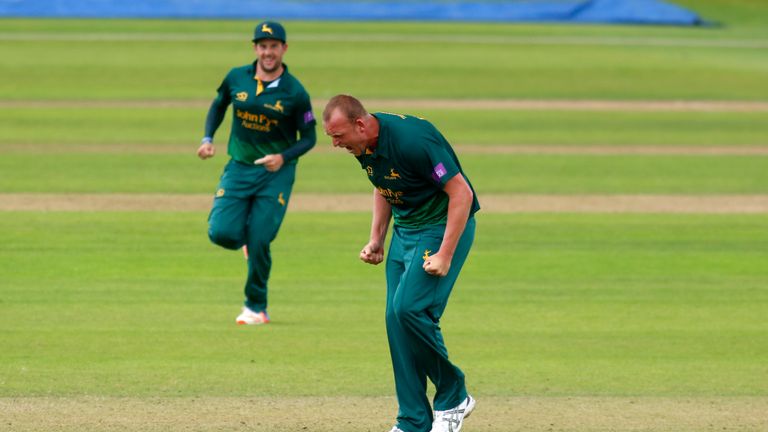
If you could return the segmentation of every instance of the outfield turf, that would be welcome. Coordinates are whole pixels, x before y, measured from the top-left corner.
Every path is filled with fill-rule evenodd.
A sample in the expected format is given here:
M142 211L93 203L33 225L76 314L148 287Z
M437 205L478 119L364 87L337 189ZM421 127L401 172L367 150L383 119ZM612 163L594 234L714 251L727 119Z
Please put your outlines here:
M327 98L342 91L364 97L514 98L637 99L712 99L765 100L768 95L765 48L766 28L756 25L685 29L656 27L505 25L474 25L403 23L314 23L290 22L287 62L315 97ZM4 20L0 41L1 58L15 59L2 65L5 78L0 84L0 97L7 100L54 99L194 99L210 97L229 67L249 62L252 57L248 36L252 24L247 21L176 22L121 20L101 24L86 20Z
M724 194L765 194L768 190L768 173L764 156L717 156L611 155L605 156L583 155L560 155L468 154L461 157L462 164L475 187L486 194L510 193L525 194L680 194L701 195ZM143 154L30 154L9 154L0 159L0 170L7 174L0 179L0 188L3 192L104 193L213 193L225 159L201 162L193 155ZM294 190L298 192L333 193L367 192L372 189L355 159L348 155L335 152L311 154L302 160Z
M0 396L40 395L167 396L374 396L390 394L392 387L383 324L383 269L359 263L356 251L366 242L368 214L334 215L291 213L273 249L274 261L270 310L275 323L259 329L234 326L243 262L240 252L225 253L206 242L204 213L42 213L10 212L1 219L0 271L5 282L0 307L0 359L4 372ZM477 242L442 323L453 359L467 371L469 388L480 396L765 396L768 357L767 286L768 233L764 216L480 215Z
M273 323L261 329L233 325L243 257L214 248L204 239L204 215L193 213L46 213L6 212L0 222L0 274L5 275L0 307L0 421L11 431L58 430L62 431L303 430L372 431L388 429L396 409L383 327L383 285L381 269L359 263L356 255L369 223L368 214L292 213L275 244L271 298ZM712 430L757 431L765 423L768 352L766 269L768 238L764 216L480 215L477 241L442 323L453 359L466 370L469 388L480 402L467 431L699 431Z
M702 112L684 111L660 112L645 110L616 111L610 108L580 111L577 105L573 110L479 109L458 105L450 109L415 109L406 105L380 102L370 107L372 111L390 111L415 114L430 120L456 145L608 145L619 148L632 145L693 146L699 147L744 145L768 146L768 108L761 111L716 111ZM66 107L22 106L0 106L0 126L3 130L0 146L8 146L17 151L20 144L26 144L25 152L66 152L71 145L89 144L114 145L137 145L135 151L147 149L157 151L174 146L176 151L182 145L195 149L210 101L206 100L183 106L183 102L177 102L171 107L153 107L150 101L137 106ZM330 140L319 130L318 148L330 148ZM231 119L228 114L219 134L227 132ZM216 143L226 143L225 134ZM319 112L324 107L315 105Z

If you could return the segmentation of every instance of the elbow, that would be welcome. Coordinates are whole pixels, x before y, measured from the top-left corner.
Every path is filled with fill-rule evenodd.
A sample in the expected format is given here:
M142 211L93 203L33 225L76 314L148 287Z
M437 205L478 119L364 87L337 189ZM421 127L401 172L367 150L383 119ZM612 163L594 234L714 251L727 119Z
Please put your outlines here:
M469 185L466 181L462 181L458 186L456 191L459 199L463 202L467 202L471 203L474 197L474 193Z

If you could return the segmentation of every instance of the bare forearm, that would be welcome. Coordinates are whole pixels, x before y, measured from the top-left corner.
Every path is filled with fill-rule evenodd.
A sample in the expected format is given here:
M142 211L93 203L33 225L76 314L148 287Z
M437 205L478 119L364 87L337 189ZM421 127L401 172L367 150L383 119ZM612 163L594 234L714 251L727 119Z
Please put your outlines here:
M446 227L440 249L440 253L447 257L452 257L454 253L459 240L465 228L469 215L473 200L473 194L471 189L462 176L459 174L446 184L445 190L449 197Z
M391 217L391 205L381 196L375 188L373 194L373 213L370 237L371 241L383 244L385 240Z
M384 258L384 244L389 223L391 216L391 207L378 192L374 189L373 214L371 232L371 236L369 242L365 245L360 253L360 259L364 262L375 265L381 264Z

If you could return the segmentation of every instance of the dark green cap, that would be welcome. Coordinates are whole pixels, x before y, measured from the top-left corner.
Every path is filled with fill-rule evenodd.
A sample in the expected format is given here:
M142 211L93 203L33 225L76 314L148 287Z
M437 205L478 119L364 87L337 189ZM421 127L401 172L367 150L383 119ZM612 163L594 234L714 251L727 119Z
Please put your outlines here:
M266 21L258 24L255 28L253 42L257 42L262 39L272 39L279 40L286 44L286 34L285 30L281 24L271 21Z

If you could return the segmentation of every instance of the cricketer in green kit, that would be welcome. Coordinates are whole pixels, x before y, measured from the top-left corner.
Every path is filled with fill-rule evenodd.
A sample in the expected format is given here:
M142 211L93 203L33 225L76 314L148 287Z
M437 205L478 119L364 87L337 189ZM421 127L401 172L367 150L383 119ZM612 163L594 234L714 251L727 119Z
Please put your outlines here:
M384 259L384 245L390 221L394 215L393 232L386 263L386 325L399 407L397 423L390 432L458 432L475 406L475 401L467 392L463 372L449 361L439 324L450 294L473 241L475 229L474 214L480 209L474 191L449 143L431 123L418 117L380 112L370 115L355 97L339 94L329 101L323 113L324 127L334 146L345 148L357 158L374 187L373 219L369 241L360 253L361 261L379 265ZM432 407L426 394L427 377L436 386Z
M270 319L267 313L267 284L271 267L270 244L276 236L288 206L295 177L297 160L314 146L316 141L315 122L309 95L302 85L288 70L281 60L288 48L285 29L279 23L267 21L256 25L253 41L257 59L254 63L234 68L226 75L210 108L205 122L205 135L197 153L202 160L214 156L213 136L223 120L228 106L232 104L233 118L227 151L231 158L225 168L216 192L209 218L209 238L214 243L228 249L243 249L247 258L248 269L245 287L245 302L240 314L236 319L237 324L267 324Z

